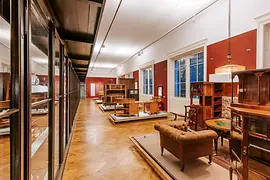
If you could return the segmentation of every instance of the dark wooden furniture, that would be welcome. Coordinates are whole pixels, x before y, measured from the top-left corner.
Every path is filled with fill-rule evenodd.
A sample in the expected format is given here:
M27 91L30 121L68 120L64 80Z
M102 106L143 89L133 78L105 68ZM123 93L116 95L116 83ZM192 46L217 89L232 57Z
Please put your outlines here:
M195 97L199 99L199 105L201 106L201 110L197 111L198 117L198 126L204 128L206 128L205 120L216 118L221 118L222 116L222 97L225 96L231 96L231 94L237 95L237 91L232 91L232 89L237 89L237 84L234 85L233 88L231 83L221 83L201 82L194 82L196 83L191 83L190 90L190 105L194 105L193 101Z
M116 98L126 98L127 96L127 89L125 84L105 84L104 86L104 90L103 103L105 106L108 105L113 105Z
M252 70L232 73L232 80L235 76L239 76L239 102L231 104L232 118L231 139L235 140L236 135L241 143L241 147L240 151L236 149L233 140L230 145L231 163L230 174L232 178L232 172L234 171L238 178L243 180L252 179L270 179L270 69L262 69L260 70ZM235 123L236 118L239 122Z

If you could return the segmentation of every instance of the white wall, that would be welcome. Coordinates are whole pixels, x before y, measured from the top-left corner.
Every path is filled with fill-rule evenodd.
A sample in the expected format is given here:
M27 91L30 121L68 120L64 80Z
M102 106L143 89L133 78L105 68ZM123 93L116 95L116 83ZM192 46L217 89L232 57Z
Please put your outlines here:
M154 60L155 64L168 59L168 55L180 49L184 49L192 44L200 41L206 39L205 47L210 44L226 39L228 36L228 29L227 25L228 21L228 0L221 0L191 21L187 23L148 48L144 50L143 56L136 56L128 61L120 67L117 68L117 75L123 74L140 69L140 65ZM254 19L270 11L270 0L232 0L232 37L257 28L257 21ZM189 103L189 99L177 99L173 97L173 82L171 78L171 74L173 69L168 63L168 103L169 111L173 111L181 113L183 112L183 105ZM207 53L205 57L206 59Z

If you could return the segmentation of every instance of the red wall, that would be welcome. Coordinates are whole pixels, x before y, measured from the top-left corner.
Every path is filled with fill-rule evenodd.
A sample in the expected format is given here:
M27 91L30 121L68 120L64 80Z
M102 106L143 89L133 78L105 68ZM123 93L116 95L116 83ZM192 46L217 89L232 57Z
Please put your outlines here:
M163 105L165 110L167 111L167 60L161 62L160 63L154 64L154 95L156 96L158 95L157 88L159 86L163 86L163 96L166 98L162 98Z
M135 79L135 83L136 81L138 85L138 88L140 88L139 79L139 70L133 72L133 78Z
M233 64L244 65L248 69L256 69L256 44L257 30L254 30L247 32L237 36L231 38L232 59L231 62ZM215 68L222 66L226 64L227 64L228 44L228 39L227 39L208 46L207 47L207 79L209 79L209 74L214 74L215 72ZM250 49L250 52L247 52L247 49Z
M96 94L99 91L103 91L104 89L104 84L112 84L110 83L116 84L116 78L108 78L92 77L87 77L85 82L86 84L86 90L87 98L91 98L90 93L90 85L91 83L95 83L96 89Z

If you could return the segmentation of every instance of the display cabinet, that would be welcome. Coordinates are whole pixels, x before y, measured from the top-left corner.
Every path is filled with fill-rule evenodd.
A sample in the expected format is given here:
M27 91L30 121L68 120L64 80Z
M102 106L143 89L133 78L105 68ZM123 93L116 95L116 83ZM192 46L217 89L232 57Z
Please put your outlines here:
M232 146L230 147L231 157L231 176L234 170L239 179L270 179L270 108L270 85L270 69L262 69L260 70L253 70L237 72L232 73L232 78L233 80L237 75L239 79L239 99L238 103L231 103L232 119L231 136ZM241 145L239 150L233 149L233 141L237 136ZM234 122L238 119L238 123Z

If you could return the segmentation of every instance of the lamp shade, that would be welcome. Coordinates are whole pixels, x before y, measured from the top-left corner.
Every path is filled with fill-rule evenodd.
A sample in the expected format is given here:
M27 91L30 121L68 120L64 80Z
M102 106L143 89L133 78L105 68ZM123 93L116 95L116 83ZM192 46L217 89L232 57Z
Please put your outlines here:
M215 74L230 74L232 72L242 71L246 70L246 67L241 65L229 64L222 66L215 69Z

